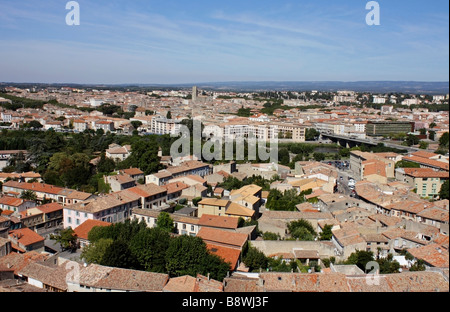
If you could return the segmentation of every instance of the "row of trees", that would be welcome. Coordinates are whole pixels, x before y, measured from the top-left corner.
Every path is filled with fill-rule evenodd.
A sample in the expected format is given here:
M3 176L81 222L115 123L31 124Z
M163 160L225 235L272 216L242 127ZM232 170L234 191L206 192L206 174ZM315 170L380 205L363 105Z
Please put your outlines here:
M20 153L15 157L11 158L9 163L3 172L24 172L32 170L39 172L46 183L64 187L75 188L88 192L94 193L98 191L104 174L108 174L117 169L136 167L148 174L156 172L162 168L159 161L158 152L159 147L170 150L170 145L171 140L161 136L152 135L143 137L139 136L125 136L108 133L106 134L89 131L82 133L58 133L51 130L43 132L37 131L10 131L3 129L0 139L0 149L11 150L28 150L27 157ZM132 148L132 153L125 161L117 163L105 157L105 150L113 143L121 145L130 144ZM96 167L89 162L99 155L100 159Z
M171 224L166 221L159 221L156 228L148 228L144 221L139 222L136 220L119 223L106 227L94 227L90 232L88 237L91 244L83 249L82 256L88 263L94 263L107 266L149 271L149 272L166 273L173 277L175 276L188 275L195 276L199 274L205 275L210 274L211 278L222 281L230 269L230 264L225 262L222 258L210 253L202 239L198 237L184 235L176 237L170 235Z

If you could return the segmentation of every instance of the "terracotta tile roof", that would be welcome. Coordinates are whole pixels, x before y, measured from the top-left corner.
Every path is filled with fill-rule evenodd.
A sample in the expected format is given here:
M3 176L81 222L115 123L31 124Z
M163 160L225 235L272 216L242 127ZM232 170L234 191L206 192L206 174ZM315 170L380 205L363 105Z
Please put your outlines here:
M148 184L142 185L140 185L127 189L126 191L132 192L138 194L139 196L146 197L153 196L159 194L166 193L167 191L165 188L152 183Z
M9 232L9 235L10 239L17 238L16 240L21 244L25 246L27 246L46 240L41 236L28 228L23 228L21 229L13 230Z
M428 219L435 220L442 222L449 222L449 211L438 208L432 208L426 209L421 212L417 214L417 216Z
M103 266L92 264L87 267L82 269L80 273L80 284L91 287L115 290L125 290L143 292L149 292L162 291L169 278L167 274L149 272L126 269L116 268Z
M449 177L448 172L439 171L435 171L431 168L403 168L405 174L411 176L415 178L447 178Z
M51 203L43 205L36 207L38 209L44 213L49 213L61 210L63 209L63 206L61 204L57 203L53 202L55 203Z
M69 266L66 270L66 265L63 265L55 267L51 267L38 263L30 263L18 272L23 276L37 280L45 284L63 291L67 291L66 275L72 270Z
M349 291L345 275L340 273L333 273L323 274L315 273L311 274L293 273L278 273L272 272L270 273L262 273L258 275L264 280L264 290L267 291L301 292L345 292Z
M258 279L245 277L246 276L233 275L235 276L225 278L224 281L224 291L227 292L239 293L256 292L262 292L264 287L258 284Z
M32 252L27 252L22 254L14 252L12 252L6 256L0 257L0 265L2 265L14 269L14 274L18 274L19 271L27 265L32 262L38 262L46 260L48 256L44 254L41 254L35 251L30 251Z
M446 250L440 245L433 243L428 245L416 248L408 249L408 252L412 254L415 258L420 259L431 265L435 267L449 267L449 255L448 250Z
M190 186L182 182L174 182L161 186L167 190L167 194L170 194L175 193L181 191L190 187Z
M161 292L166 284L169 278L167 274L149 272L117 268L113 268L107 275L95 284L95 287L100 288L135 291L142 292Z
M197 204L201 205L218 206L225 207L230 203L228 202L230 201L221 199L213 198L204 198Z
M161 171L157 173L152 174L154 175L153 176L157 177L158 179L172 177L172 174L170 172L166 171Z
M264 211L261 218L270 219L291 220L296 219L294 220L305 219L313 219L318 220L333 219L333 217L331 213L325 212L309 212L287 211L271 211L265 210L267 211Z
M3 184L4 187L11 187L24 190L30 190L36 192L40 192L45 193L52 194L56 195L57 194L64 189L62 188L48 184L35 182L35 183L20 182L12 181L8 181Z
M444 170L449 171L449 165L450 164L439 161L425 158L414 156L410 157L407 156L403 157L403 160L409 161L425 165L427 165Z
M383 214L375 214L368 217L369 219L374 221L378 221L384 225L385 226L393 226L403 221L400 218L391 216L387 216Z
M236 269L238 261L240 257L241 252L239 249L231 248L226 247L209 243L207 243L206 246L209 252L218 256L224 260L226 262L230 264L230 270L233 271Z
M11 210L3 210L1 213L1 215L5 216L9 216L13 214L14 212Z
M418 151L411 154L411 155L423 158L425 158L429 159L433 157L440 156L437 154L424 151Z
M449 284L440 273L430 272L424 272L406 272L398 274L389 274L385 276L385 278L392 291L397 292L449 292Z
M84 222L80 225L74 229L74 234L79 238L87 240L89 232L91 231L93 227L98 226L109 226L112 224L111 223L98 220L93 220L89 219Z
M214 227L218 228L235 229L238 227L238 219L233 217L221 216L211 215L207 214L203 214L200 219L197 225L204 226Z
M417 214L428 208L432 206L431 203L424 201L418 201L420 202L414 201L401 201L403 202L398 202L384 207L391 210L395 210L402 211L414 214Z
M372 175L380 175L378 176L386 177L386 165L384 162L376 160L366 160L368 161L363 161L362 164L364 165L364 169L363 176L366 177Z
M171 278L170 279L164 287L163 290L165 292L197 292L199 291L198 287L197 280L196 278L188 275L183 276Z
M347 228L343 228L332 230L333 235L337 241L338 241L341 246L348 246L361 243L365 243L366 242L364 239L356 229L352 227L345 227Z
M223 292L224 287L223 283L199 274L197 274L197 279L198 287L200 292Z
M17 198L9 196L2 196L4 197L0 197L0 204L6 205L8 206L17 207L23 204L24 200L20 198Z
M198 232L197 236L203 239L206 243L215 244L219 244L236 248L242 248L245 243L248 239L248 235L239 233L235 233L227 231L212 228L202 227Z
M91 193L81 192L76 190L72 190L67 196L68 199L75 199L82 200L86 200L93 195Z
M122 171L127 174L130 175L140 175L144 174L144 172L138 168L130 168L128 169L123 169Z
M304 250L294 249L293 252L296 259L319 259L319 252L316 250Z
M250 209L236 203L230 203L230 204L227 209L226 212L227 215L239 216L248 217L253 217L255 213L256 212L252 209Z

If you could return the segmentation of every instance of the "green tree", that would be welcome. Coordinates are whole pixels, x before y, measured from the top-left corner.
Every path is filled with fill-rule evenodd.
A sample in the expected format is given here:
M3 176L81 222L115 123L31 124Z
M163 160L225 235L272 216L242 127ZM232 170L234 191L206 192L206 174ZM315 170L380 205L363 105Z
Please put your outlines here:
M113 172L115 168L115 164L116 165L113 159L107 158L104 152L103 152L100 157L100 159L97 165L97 172L107 174Z
M250 271L257 271L261 269L265 270L268 266L269 261L267 257L265 256L263 252L260 251L254 247L249 247L249 248L246 254L243 258L243 260L244 264L248 267Z
M168 111L166 115L167 120L168 119L172 119L172 116L171 111Z
M439 140L439 144L441 148L448 148L449 146L449 132L444 133L442 136L441 136Z
M434 141L436 136L436 131L434 131L430 130L429 133L429 138L428 136L429 140L430 140Z
M279 240L281 238L279 234L271 232L264 232L262 237L264 241L265 240Z
M102 258L102 265L111 267L115 267L129 269L138 269L138 262L136 258L132 253L126 241L120 240L116 240L111 243L106 249Z
M327 240L327 241L332 239L332 225L327 225L329 224L325 225L320 234L320 238L318 238L322 241L323 240Z
M406 138L405 143L407 146L411 146L419 144L419 140L420 141L418 137L417 136L412 134L408 134L408 136Z
M174 222L173 220L168 213L163 211L163 212L160 213L156 221L156 223L157 227L169 232L173 232L174 230Z
M419 259L417 259L411 266L409 269L409 271L413 272L420 271L425 271L426 269L425 262L423 260Z
M50 237L60 244L61 249L64 250L71 250L73 253L77 248L77 237L72 228L68 227L70 228L63 229L56 235Z
M26 200L35 201L37 200L37 196L36 193L30 190L26 190L21 193L20 198Z
M287 148L282 148L278 150L278 155L279 163L286 166L289 164L290 160L290 156L289 152Z
M310 241L314 240L317 236L317 234L312 225L309 221L302 219L299 220L290 222L287 225L288 230L292 238L298 239L304 241Z
M424 141L420 141L419 144L419 148L422 149L427 149L429 145L429 143Z
M36 120L32 120L32 122L31 120L29 124L28 122L28 127L35 129L39 129L43 128L43 126L40 122Z
M158 144L154 136L142 138L132 144L132 151L130 156L118 165L118 169L123 169L133 167L141 169L144 173L146 175L154 173L161 169L162 169L158 155Z
M368 262L374 261L374 255L372 251L368 251L360 250L351 254L348 258L344 263L347 264L352 264L356 265L362 270L366 273L366 266Z
M213 279L222 280L230 269L230 265L221 260L216 256L209 253L204 242L201 238L192 236L183 235L170 240L169 247L166 252L166 268L171 276L177 276L188 275L195 276L199 274L205 275L209 273Z
M441 188L439 194L440 199L450 199L450 183L448 179L441 185Z
M104 262L102 260L103 258L105 253L109 246L113 243L113 239L108 239L102 238L95 242L96 243L91 243L83 248L82 252L80 257L83 259L88 263L100 264Z
M147 271L165 273L166 271L166 252L169 246L170 236L168 232L158 227L154 228L147 228L140 231L130 240L130 249L134 256L135 256L140 267Z
M387 258L381 258L377 260L378 265L379 263L380 270L379 274L388 274L399 273L400 265L396 260L393 260L393 258L392 254L389 254Z
M326 155L324 153L314 153L313 156L314 160L319 161L317 162L324 161L326 157Z
M243 106L238 110L237 115L237 116L244 117L250 117L251 115L251 109L249 108L244 108Z
M198 207L198 203L202 200L202 197L195 197L197 198L193 198L192 202L195 207Z
M131 123L134 129L138 129L142 124L142 122L137 120L133 120L135 121L131 121Z
M420 164L404 160L400 160L402 161L397 162L395 166L397 168L420 168Z

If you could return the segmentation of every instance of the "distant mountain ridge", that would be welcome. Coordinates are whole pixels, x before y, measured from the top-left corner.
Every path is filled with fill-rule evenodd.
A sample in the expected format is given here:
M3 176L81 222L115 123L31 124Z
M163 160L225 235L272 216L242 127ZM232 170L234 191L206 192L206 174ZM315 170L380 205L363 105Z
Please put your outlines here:
M4 82L0 83L0 87L11 86L21 87L44 86L50 86L59 87L64 86L82 88L125 88L129 87L142 88L162 88L166 89L175 88L190 88L195 85L200 89L208 90L227 91L245 92L266 91L310 91L314 90L331 92L341 90L349 90L359 92L386 93L396 93L394 92L413 94L439 94L443 95L449 93L449 82L430 82L408 81L356 81L352 82L336 81L229 81L227 82L208 82L173 84L146 84L138 83L116 84L90 84L68 83L24 83Z

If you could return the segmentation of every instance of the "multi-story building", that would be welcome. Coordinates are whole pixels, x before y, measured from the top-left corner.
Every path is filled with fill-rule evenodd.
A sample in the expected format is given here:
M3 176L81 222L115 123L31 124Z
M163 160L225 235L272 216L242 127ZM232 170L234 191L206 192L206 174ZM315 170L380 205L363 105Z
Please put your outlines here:
M199 230L199 218L195 217L179 215L175 214L170 214L171 219L174 221L174 229L176 234L185 235L196 236ZM131 219L146 222L147 226L151 228L156 227L156 222L160 214L160 211L156 211L145 209L133 209Z
M153 117L151 123L151 133L156 134L164 135L165 134L175 134L180 132L180 130L181 122L177 120L169 119L162 117Z
M401 181L406 183L415 189L417 194L418 194L422 197L429 198L437 198L441 189L442 185L445 181L449 179L448 172L442 171L435 171L430 168L399 168L395 170L397 180Z
M394 121L369 121L366 126L366 136L381 136L394 134L401 133L407 133L414 132L414 122Z
M131 209L139 207L142 207L142 197L128 189L123 191L96 198L82 203L78 203L64 207L63 214L63 222L64 228L70 227L75 228L87 220L99 220L112 223L123 222L130 216Z

